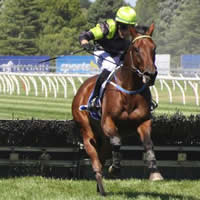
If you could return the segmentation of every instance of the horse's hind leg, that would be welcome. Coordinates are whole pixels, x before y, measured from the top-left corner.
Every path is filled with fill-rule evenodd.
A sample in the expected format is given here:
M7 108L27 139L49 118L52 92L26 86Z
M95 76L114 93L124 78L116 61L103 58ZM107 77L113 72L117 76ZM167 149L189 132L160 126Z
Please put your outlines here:
M146 153L146 160L150 174L149 179L153 181L158 180L162 180L163 178L159 171L157 167L155 154L153 148L153 143L151 139L151 120L147 120L149 121L146 121L139 126L137 130L140 136L140 138L143 143Z
M83 135L84 146L86 151L89 156L91 160L93 170L95 174L95 176L97 183L97 191L99 191L101 195L105 196L105 191L103 186L102 177L102 165L99 159L99 158L97 150L97 142L91 129L91 128L88 127L84 129L82 127L81 131Z

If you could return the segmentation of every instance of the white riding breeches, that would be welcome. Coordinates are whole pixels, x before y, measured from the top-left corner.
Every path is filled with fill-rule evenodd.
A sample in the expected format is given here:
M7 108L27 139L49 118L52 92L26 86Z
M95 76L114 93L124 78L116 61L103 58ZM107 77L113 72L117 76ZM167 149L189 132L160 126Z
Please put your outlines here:
M109 71L113 71L117 66L121 64L120 57L120 55L118 55L114 57L113 57L107 52L100 50L102 51L96 51L94 52L95 58L95 60L98 66L101 70L102 71L104 70L102 69L107 69Z

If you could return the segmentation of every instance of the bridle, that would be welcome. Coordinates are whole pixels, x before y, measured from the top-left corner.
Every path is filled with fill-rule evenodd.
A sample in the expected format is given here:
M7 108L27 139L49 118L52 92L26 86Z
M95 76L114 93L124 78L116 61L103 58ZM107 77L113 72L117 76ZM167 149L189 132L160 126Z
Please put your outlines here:
M122 92L130 95L135 95L142 92L146 89L147 85L148 84L143 84L142 87L136 90L127 90L123 88L119 85L116 83L112 81L110 81L108 82ZM133 63L132 50L130 50L131 64L131 70L133 70L136 74L137 72L137 75L144 78L145 74L146 76L148 72L142 72L137 68L135 67ZM137 40L144 38L148 38L151 39L153 38L149 35L140 35L133 39L132 44ZM113 71L110 75L111 77L114 73L115 75L116 70L119 69L119 68L125 66L123 65L119 66L118 67L118 68ZM116 76L114 76L115 78L116 80ZM109 78L108 79L109 81Z
M146 72L141 72L141 70L140 70L136 67L134 65L133 61L132 50L130 50L131 65L131 69L138 74L138 76L142 77L145 73ZM141 36L137 36L137 37L133 39L131 43L134 44L135 42L136 41L143 38L148 38L152 39L153 38L149 35L139 35Z

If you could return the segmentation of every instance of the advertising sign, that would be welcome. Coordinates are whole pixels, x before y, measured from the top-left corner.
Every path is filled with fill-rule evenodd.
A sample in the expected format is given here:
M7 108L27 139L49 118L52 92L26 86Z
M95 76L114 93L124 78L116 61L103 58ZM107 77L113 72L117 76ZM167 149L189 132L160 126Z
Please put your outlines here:
M99 69L96 63L95 62L94 56L62 56L56 60L56 72L60 73L64 73L83 74L94 74L99 73ZM160 54L156 55L156 65L158 69L159 74L165 75L169 74L170 70L170 55L168 54Z
M49 62L44 62L46 63L39 64L40 61L46 60L50 58L49 56L0 56L0 71L7 72L48 72L49 70L48 65L49 67Z
M190 54L186 55L181 55L181 65L183 69L200 69L200 55L198 54L194 55Z
M78 74L95 74L99 72L99 69L96 63L95 62L94 56L63 56L57 59L56 60L56 72L61 73L69 73Z

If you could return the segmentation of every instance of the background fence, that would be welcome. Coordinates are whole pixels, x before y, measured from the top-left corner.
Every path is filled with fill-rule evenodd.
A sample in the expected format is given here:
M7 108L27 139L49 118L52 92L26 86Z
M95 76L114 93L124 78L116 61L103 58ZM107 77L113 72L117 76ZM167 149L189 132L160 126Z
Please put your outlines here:
M38 119L57 119L62 120L71 118L71 105L73 98L81 84L91 75L89 74L71 74L49 73L22 73L0 72L0 92L1 96L0 101L0 119L31 119L32 117ZM160 113L172 114L178 110L187 115L200 113L199 101L199 83L200 79L198 75L191 77L186 77L180 74L175 76L167 75L158 75L155 85L151 89L153 99L159 103L159 106L154 113L162 114Z
M0 92L3 94L18 95L22 95L25 91L25 95L28 96L32 94L32 93L36 96L42 96L47 97L53 94L53 97L56 98L59 96L63 95L64 99L68 97L68 88L72 86L73 95L75 95L80 84L87 78L91 76L91 74L70 74L48 73L16 73L0 72ZM185 77L181 74L179 76L163 75L158 75L157 80L155 85L151 87L152 93L157 103L159 103L159 99L162 98L162 91L167 90L165 98L167 98L169 103L173 103L177 95L177 93L181 93L181 101L184 105L187 103L186 98L188 95L193 97L196 105L199 106L199 88L200 78L196 73L195 77ZM177 92L174 95L173 91Z

